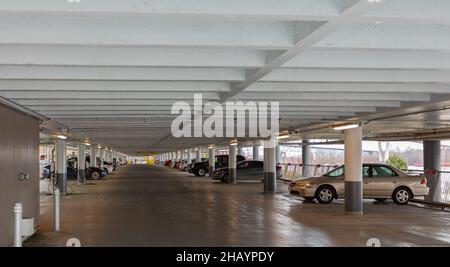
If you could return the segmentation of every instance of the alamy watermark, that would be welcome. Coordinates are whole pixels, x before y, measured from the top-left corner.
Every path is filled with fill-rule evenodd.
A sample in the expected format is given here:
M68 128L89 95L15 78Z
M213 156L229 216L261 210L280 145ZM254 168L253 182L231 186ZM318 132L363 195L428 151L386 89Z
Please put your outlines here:
M243 137L253 137L266 138L276 136L279 132L279 102L268 102L238 101L234 102L228 101L223 104L216 102L208 102L203 105L202 94L194 94L194 100L192 108L188 102L182 101L174 103L171 110L171 114L179 115L173 121L171 127L172 135L177 138L182 137L228 137L232 138Z

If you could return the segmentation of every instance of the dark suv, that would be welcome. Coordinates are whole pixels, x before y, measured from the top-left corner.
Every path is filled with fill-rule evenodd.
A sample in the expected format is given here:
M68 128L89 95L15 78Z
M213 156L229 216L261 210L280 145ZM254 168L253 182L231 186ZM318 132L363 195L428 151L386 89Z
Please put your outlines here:
M193 173L197 176L205 176L209 171L209 162L210 161L207 160L200 162L194 164L192 168L192 173ZM228 166L228 155L216 155L215 158L215 169L223 168ZM236 162L244 161L245 157L241 155L237 155L236 158Z

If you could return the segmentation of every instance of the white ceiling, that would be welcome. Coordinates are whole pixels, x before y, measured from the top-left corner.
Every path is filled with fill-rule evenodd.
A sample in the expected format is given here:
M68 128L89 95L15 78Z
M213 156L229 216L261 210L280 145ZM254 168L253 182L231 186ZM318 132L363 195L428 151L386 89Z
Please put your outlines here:
M171 104L180 100L192 101L194 93L203 93L203 100L248 100L280 102L280 128L304 130L327 121L340 121L350 118L360 118L431 103L437 107L446 106L450 89L450 0L384 0L380 3L371 3L367 0L152 0L82 0L79 4L64 0L1 0L0 7L0 96L50 118L42 127L54 129L56 122L68 127L74 138L87 139L131 154L141 151L165 151L224 141L220 139L189 138L177 139L171 136L170 125L175 115L170 115ZM427 124L428 116L410 115L406 121L382 120L367 126L368 130L380 132L387 128L403 131L446 126L449 116L442 114L434 116L436 124ZM317 137L335 137L331 132L322 129L309 133Z

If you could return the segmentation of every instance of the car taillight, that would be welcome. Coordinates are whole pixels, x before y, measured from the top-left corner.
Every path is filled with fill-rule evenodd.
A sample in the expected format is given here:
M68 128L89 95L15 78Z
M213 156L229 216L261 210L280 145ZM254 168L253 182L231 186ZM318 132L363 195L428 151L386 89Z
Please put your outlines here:
M426 178L422 178L420 183L423 185L427 185L427 179Z

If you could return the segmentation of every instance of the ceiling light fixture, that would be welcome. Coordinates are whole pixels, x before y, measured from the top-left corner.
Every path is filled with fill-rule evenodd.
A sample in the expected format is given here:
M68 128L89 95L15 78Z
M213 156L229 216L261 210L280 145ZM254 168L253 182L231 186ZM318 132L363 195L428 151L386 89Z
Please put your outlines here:
M360 127L361 124L359 123L352 123L350 124L344 124L338 125L331 127L336 131L340 131L345 130L352 129Z
M290 137L290 133L288 131L285 131L281 132L277 135L279 136L276 136L276 139L286 139Z
M56 137L59 139L65 140L66 138L67 140L67 136L63 135L57 135Z

